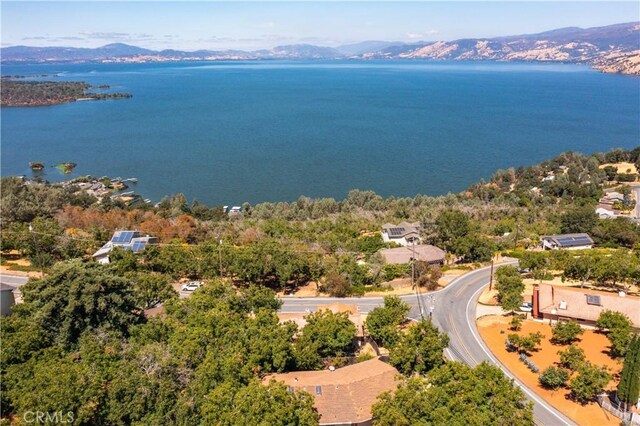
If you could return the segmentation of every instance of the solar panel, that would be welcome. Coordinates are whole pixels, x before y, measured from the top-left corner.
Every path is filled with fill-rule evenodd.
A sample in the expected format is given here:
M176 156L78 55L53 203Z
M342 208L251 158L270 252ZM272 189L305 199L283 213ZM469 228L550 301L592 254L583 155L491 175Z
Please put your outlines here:
M132 250L136 253L140 252L140 251L144 250L146 243L147 242L141 241L134 241L132 245Z
M595 305L600 306L601 304L601 302L600 295L592 295L588 294L586 295L587 299L587 304L591 305Z
M405 228L401 227L398 227L394 228L389 228L389 230L388 231L391 236L399 236L403 234L405 230Z
M130 242L133 236L134 232L130 231L128 231L122 233L122 241L120 242L128 243Z
M557 238L558 243L561 245L587 245L592 244L592 240L588 237L584 236L581 236L577 237L569 237Z
M589 244L592 242L589 238L585 237L578 237L580 238L576 238L575 241L576 243L585 244Z
M120 242L121 234L123 234L119 231L117 232L115 232L113 237L111 241L115 243L116 243Z

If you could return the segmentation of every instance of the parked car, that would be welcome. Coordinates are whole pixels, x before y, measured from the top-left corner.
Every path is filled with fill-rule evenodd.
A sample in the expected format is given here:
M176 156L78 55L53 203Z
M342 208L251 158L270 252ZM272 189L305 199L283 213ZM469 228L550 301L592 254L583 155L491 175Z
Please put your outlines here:
M204 284L201 282L192 281L182 285L181 290L184 291L193 291L199 288Z
M532 312L533 307L532 303L528 302L524 302L519 308L520 311L523 312Z

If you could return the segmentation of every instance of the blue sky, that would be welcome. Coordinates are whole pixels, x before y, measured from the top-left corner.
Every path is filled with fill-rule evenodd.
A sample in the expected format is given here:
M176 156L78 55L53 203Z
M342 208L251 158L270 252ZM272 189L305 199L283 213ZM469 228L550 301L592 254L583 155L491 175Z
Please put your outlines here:
M513 1L491 2L476 1L422 2L338 2L334 1L312 2L196 2L146 1L133 2L63 1L1 1L2 45L97 47L108 43L121 42L154 49L173 48L186 50L231 48L244 49L268 48L282 44L305 43L331 46L368 40L383 40L408 42L446 40L468 37L488 37L538 32L568 26L590 27L640 20L640 2L589 1L575 2Z

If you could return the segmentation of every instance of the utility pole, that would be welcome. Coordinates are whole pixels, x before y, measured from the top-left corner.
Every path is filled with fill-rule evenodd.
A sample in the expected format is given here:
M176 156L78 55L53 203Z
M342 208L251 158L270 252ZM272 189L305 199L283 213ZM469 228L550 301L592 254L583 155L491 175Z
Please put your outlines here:
M44 276L44 266L42 261L43 260L38 257L39 253L37 241L35 235L32 224L30 222L29 227L29 232L31 233L34 245L35 255L35 259L40 263L41 277L42 279Z
M493 290L492 289L493 274L494 270L494 260L492 257L491 264L490 276L489 291Z
M412 251L411 265L412 267L411 276L411 280L412 288L416 287L415 288L418 305L420 312L421 319L424 319L424 312L420 296L420 291L418 286L415 281L415 240L413 240L411 245Z
M413 288L415 284L415 241L416 240L412 241L412 254L411 263L412 267L411 278L411 283Z

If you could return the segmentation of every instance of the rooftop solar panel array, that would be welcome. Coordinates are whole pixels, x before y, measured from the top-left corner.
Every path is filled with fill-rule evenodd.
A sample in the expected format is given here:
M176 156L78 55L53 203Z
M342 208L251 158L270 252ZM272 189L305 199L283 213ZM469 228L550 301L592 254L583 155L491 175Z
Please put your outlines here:
M561 245L585 245L592 244L592 240L589 238L585 236L582 236L578 237L567 237L557 238L558 243Z
M389 235L394 236L398 236L402 235L405 231L405 228L403 227L398 227L394 228L390 228L388 229Z
M135 233L134 231L119 231L115 233L114 232L114 236L111 241L114 243L119 243L121 244L126 243L130 243Z

